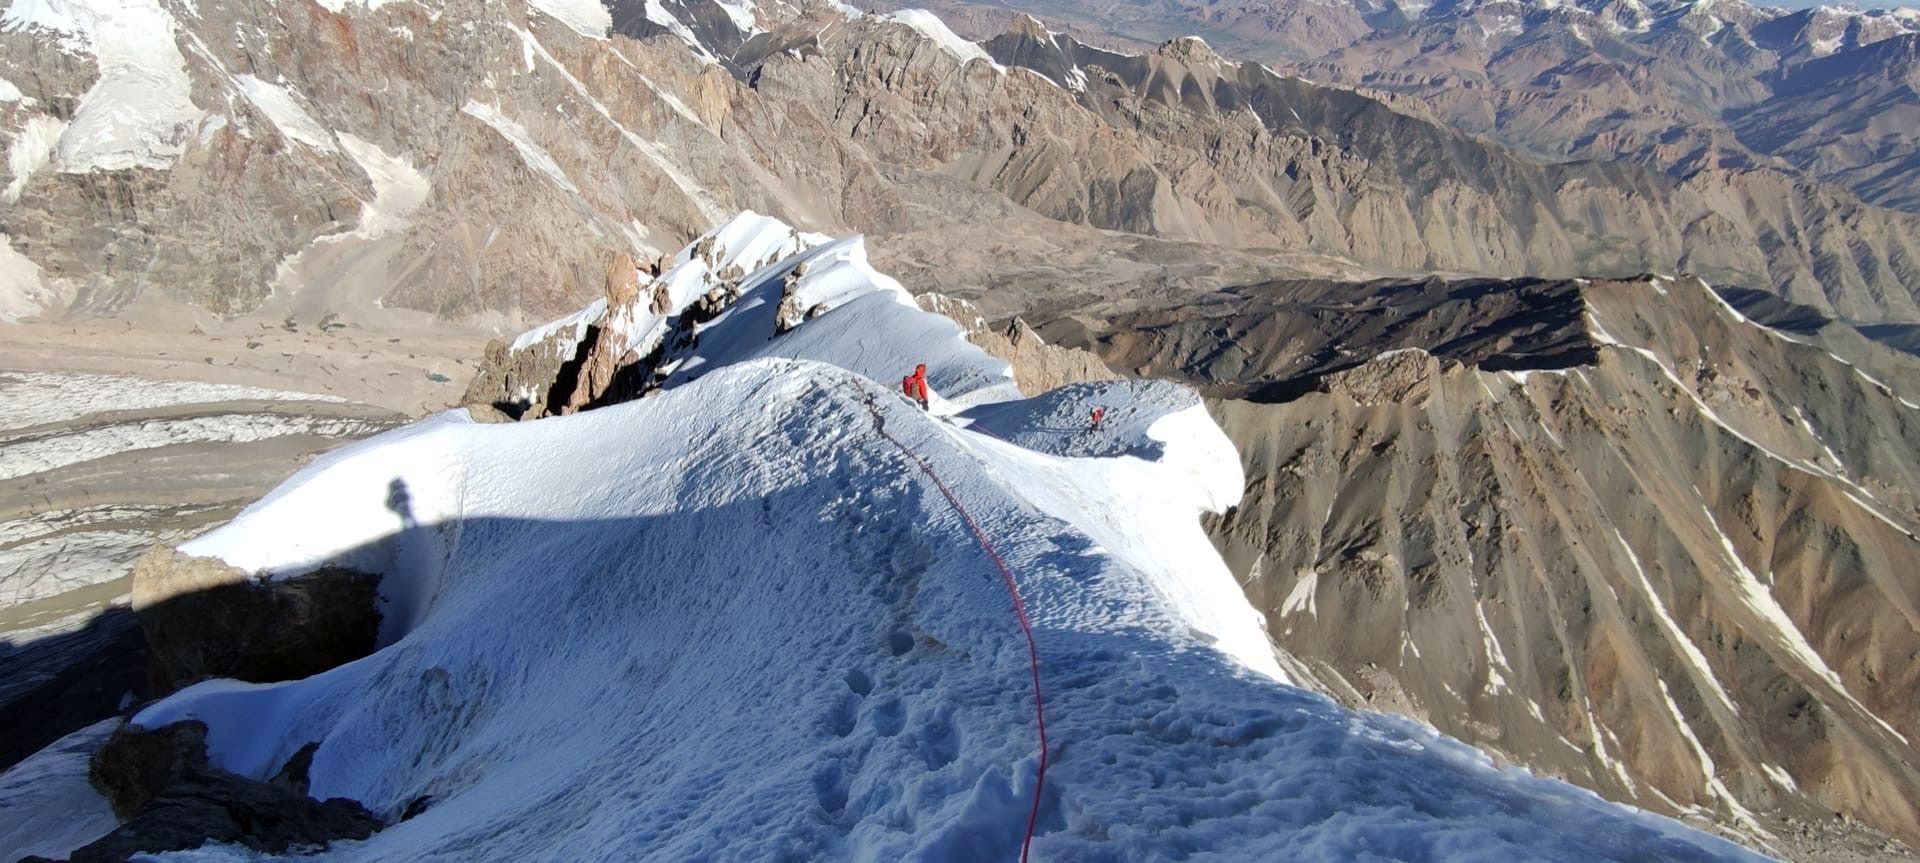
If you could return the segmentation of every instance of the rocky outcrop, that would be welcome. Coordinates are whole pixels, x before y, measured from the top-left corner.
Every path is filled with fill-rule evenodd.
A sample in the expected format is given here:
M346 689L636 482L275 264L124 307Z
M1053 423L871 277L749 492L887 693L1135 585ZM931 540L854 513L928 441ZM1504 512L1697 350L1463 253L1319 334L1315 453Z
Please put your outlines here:
M153 695L162 695L207 678L226 678L264 682L303 678L370 654L376 646L381 617L378 605L379 575L332 565L292 578L258 579L217 559L193 557L164 546L149 551L135 563L132 578L133 607L148 641Z
M574 385L578 380L586 328L560 327L517 349L506 340L495 339L489 342L461 401L476 417L535 418L561 412L572 395Z
M991 326L972 303L945 295L929 293L917 296L921 309L944 315L960 324L969 340L991 355L1008 363L1013 369L1016 384L1023 393L1033 396L1069 383L1119 379L1119 375L1110 370L1092 351L1049 344L1023 320L1016 316L1001 327Z
M1425 407L1429 402L1434 380L1440 375L1440 365L1433 355L1420 348L1404 348L1381 354L1358 366L1326 375L1319 381L1319 390L1324 393L1343 395L1359 405L1403 404L1415 407Z
M639 394L641 383L632 369L640 358L627 344L627 333L611 327L595 326L589 328L589 337L583 344L572 392L567 395L559 413L570 414L599 405L623 401ZM657 295L664 294L664 286L648 285L643 289L641 274L632 258L622 252L609 264L605 286L606 309L624 309L638 305L644 297L651 308L661 305Z
M323 848L333 840L366 838L385 825L357 802L341 798L318 801L307 796L307 771L315 746L303 747L270 782L252 781L209 764L204 723L182 722L151 730L128 724L114 732L92 758L89 780L108 801L123 824L106 836L72 852L72 863L121 863L144 853L195 849L207 843L229 843L272 855L295 849Z
M664 372L698 344L700 329L723 314L742 298L744 269L738 262L721 263L727 252L710 236L698 241L687 278L679 284L661 277L661 264L653 264L644 275L631 257L618 253L608 266L603 297L574 314L525 334L511 343L491 342L465 397L470 411L477 417L527 419L570 414L642 397L664 383ZM804 264L781 275L783 290L768 338L780 336L799 323L826 311L823 303L798 311L795 289L805 272Z

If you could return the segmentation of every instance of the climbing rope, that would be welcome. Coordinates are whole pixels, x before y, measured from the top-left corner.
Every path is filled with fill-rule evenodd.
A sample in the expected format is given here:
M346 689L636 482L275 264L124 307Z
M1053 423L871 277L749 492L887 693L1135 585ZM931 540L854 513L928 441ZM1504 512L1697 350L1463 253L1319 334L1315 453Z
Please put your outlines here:
M930 463L886 429L884 418L874 400L872 390L862 389L860 395L873 418L875 430L917 466L932 482L962 519L982 548L997 567L1011 598L1014 611L1028 648L1039 745L1039 755L1033 799L1022 845L1020 861L1027 863L1040 809L1045 777L1049 763L1048 748L1037 646L1023 600L1012 572L979 524L952 490L934 470Z

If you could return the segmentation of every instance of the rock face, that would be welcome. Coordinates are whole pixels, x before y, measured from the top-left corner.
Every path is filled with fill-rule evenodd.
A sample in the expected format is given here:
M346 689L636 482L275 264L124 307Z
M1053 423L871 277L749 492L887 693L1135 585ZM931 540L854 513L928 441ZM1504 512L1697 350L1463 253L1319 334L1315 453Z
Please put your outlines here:
M306 770L314 749L310 745L294 756L275 778L267 782L249 780L208 764L204 723L184 722L149 730L125 724L94 754L89 779L124 823L106 836L72 852L72 863L120 863L140 853L195 849L206 843L230 843L265 853L283 853L296 847L322 847L337 839L365 839L384 825L359 804L341 797L319 802L307 796Z
M1358 366L1328 374L1320 380L1319 391L1344 396L1359 405L1403 404L1424 408L1429 402L1434 380L1439 377L1441 367L1434 356L1419 348L1406 348L1380 355Z
M211 677L260 682L299 679L365 656L375 649L381 617L378 607L379 576L333 565L294 578L260 581L216 559L194 557L161 546L140 557L133 570L133 606L149 644L153 692L158 696Z
M938 294L922 294L917 299L922 309L944 315L962 326L969 340L991 355L1008 363L1013 368L1016 384L1024 394L1035 396L1069 383L1119 379L1092 351L1049 344L1023 320L1016 317L1002 327L992 327L970 302Z
M1519 150L1563 158L1630 160L1684 176L1705 168L1783 167L1842 186L1876 204L1914 211L1914 118L1920 97L1900 83L1916 74L1913 53L1920 13L1908 9L1870 10L1830 6L1793 10L1732 0L1656 0L1650 3L1481 0L1430 5L1392 0L1173 3L1146 6L1102 0L984 5L976 0L936 0L932 8L969 25L968 35L991 36L1016 9L1043 15L1096 44L1124 44L1141 51L1161 42L1197 34L1227 53L1318 79L1416 98L1454 128L1498 138ZM1020 29L1046 35L1036 23Z
M1910 801L1920 792L1920 714L1907 694L1920 680L1920 590L1908 575L1920 551L1920 397L1908 390L1920 364L1800 309L1792 331L1770 329L1742 317L1697 280L1647 278L1617 282L1519 283L1494 292L1463 285L1263 286L1177 324L1159 316L1117 320L1097 341L1115 364L1186 376L1255 400L1218 400L1213 409L1242 450L1248 496L1211 529L1279 644L1309 664L1328 691L1349 702L1411 714L1519 763L1659 812L1702 806L1761 846L1793 856L1796 824L1831 822L1834 812L1914 844L1920 833ZM1335 351L1295 335L1280 309L1293 308ZM1206 345L1238 344L1258 361L1188 355ZM1510 304L1453 314L1493 296Z
M640 359L625 344L624 334L608 327L598 326L591 329L589 339L584 343L573 390L567 397L561 413L572 413L592 406L624 400L639 393L638 385L622 373ZM644 298L650 307L659 305L652 285L643 293L640 273L632 258L623 253L616 255L608 267L605 296L608 309L619 309L634 306Z

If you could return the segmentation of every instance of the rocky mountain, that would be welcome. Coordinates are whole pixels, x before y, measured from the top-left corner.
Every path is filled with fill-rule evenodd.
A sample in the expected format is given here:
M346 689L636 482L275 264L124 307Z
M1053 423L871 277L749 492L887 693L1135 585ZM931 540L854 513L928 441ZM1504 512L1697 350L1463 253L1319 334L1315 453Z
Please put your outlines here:
M1920 556L1920 393L1910 388L1920 364L1804 309L1770 307L1782 330L1746 318L1698 280L1654 276L1621 281L1275 283L1249 286L1180 310L1146 311L1108 321L1061 319L1041 328L1061 341L1096 347L1114 366L1194 381L1220 396L1213 410L1243 451L1248 496L1211 528L1276 639L1346 701L1414 715L1516 761L1658 811L1712 810L1789 857L1795 837L1833 829L1835 813L1914 843L1915 739L1920 723L1910 698L1920 635L1911 569Z
M997 31L1011 10L1034 12L1092 42L1146 48L1154 42L1199 33L1227 54L1264 62L1311 78L1412 96L1426 103L1451 126L1551 158L1627 159L1684 177L1706 167L1783 169L1843 186L1872 203L1914 211L1914 123L1906 122L1920 106L1913 87L1898 84L1916 75L1910 40L1920 29L1920 9L1864 10L1823 6L1795 11L1731 0L1642 3L1637 0L1453 0L1435 3L1389 2L1176 3L1038 2L978 6L961 0L936 4L984 38Z
M1275 75L1255 64L1232 64L1190 39L1139 56L1102 52L1023 22L984 48L957 38L932 16L873 17L833 7L609 14L593 3L522 5L499 0L329 8L241 2L182 7L152 0L142 10L174 43L126 42L99 18L20 5L5 23L5 76L23 95L6 105L11 178L5 213L17 301L104 315L153 294L225 313L362 320L402 308L491 325L552 314L596 293L614 254L649 260L735 207L775 213L811 228L853 228L1009 251L950 262L942 290L974 297L1012 259L1047 259L1047 232L1082 228L1107 268L1152 273L1158 248L1100 231L1227 249L1215 261L1266 261L1267 276L1438 270L1511 276L1686 269L1866 321L1913 320L1920 221L1774 171L1712 169L1682 179L1615 162L1543 164L1447 128L1417 106ZM1084 274L1054 272L1046 285L1084 285ZM616 19L650 37L607 36Z
M1920 126L1920 101L1913 97L1920 84L1920 36L1911 33L1875 42L1860 49L1834 53L1801 63L1783 74L1769 99L1738 115L1734 127L1742 141L1759 150L1780 155L1796 165L1854 188L1865 198L1910 211L1920 210L1920 187L1914 182L1920 166L1920 142L1913 131Z

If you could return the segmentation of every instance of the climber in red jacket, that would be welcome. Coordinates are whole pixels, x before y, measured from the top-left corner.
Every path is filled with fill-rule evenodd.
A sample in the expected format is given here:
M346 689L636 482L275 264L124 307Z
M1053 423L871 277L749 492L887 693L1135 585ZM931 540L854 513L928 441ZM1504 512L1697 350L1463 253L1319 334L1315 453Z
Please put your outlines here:
M904 378L902 383L904 395L915 401L925 410L929 409L929 392L926 377L926 364L918 364L912 374Z

